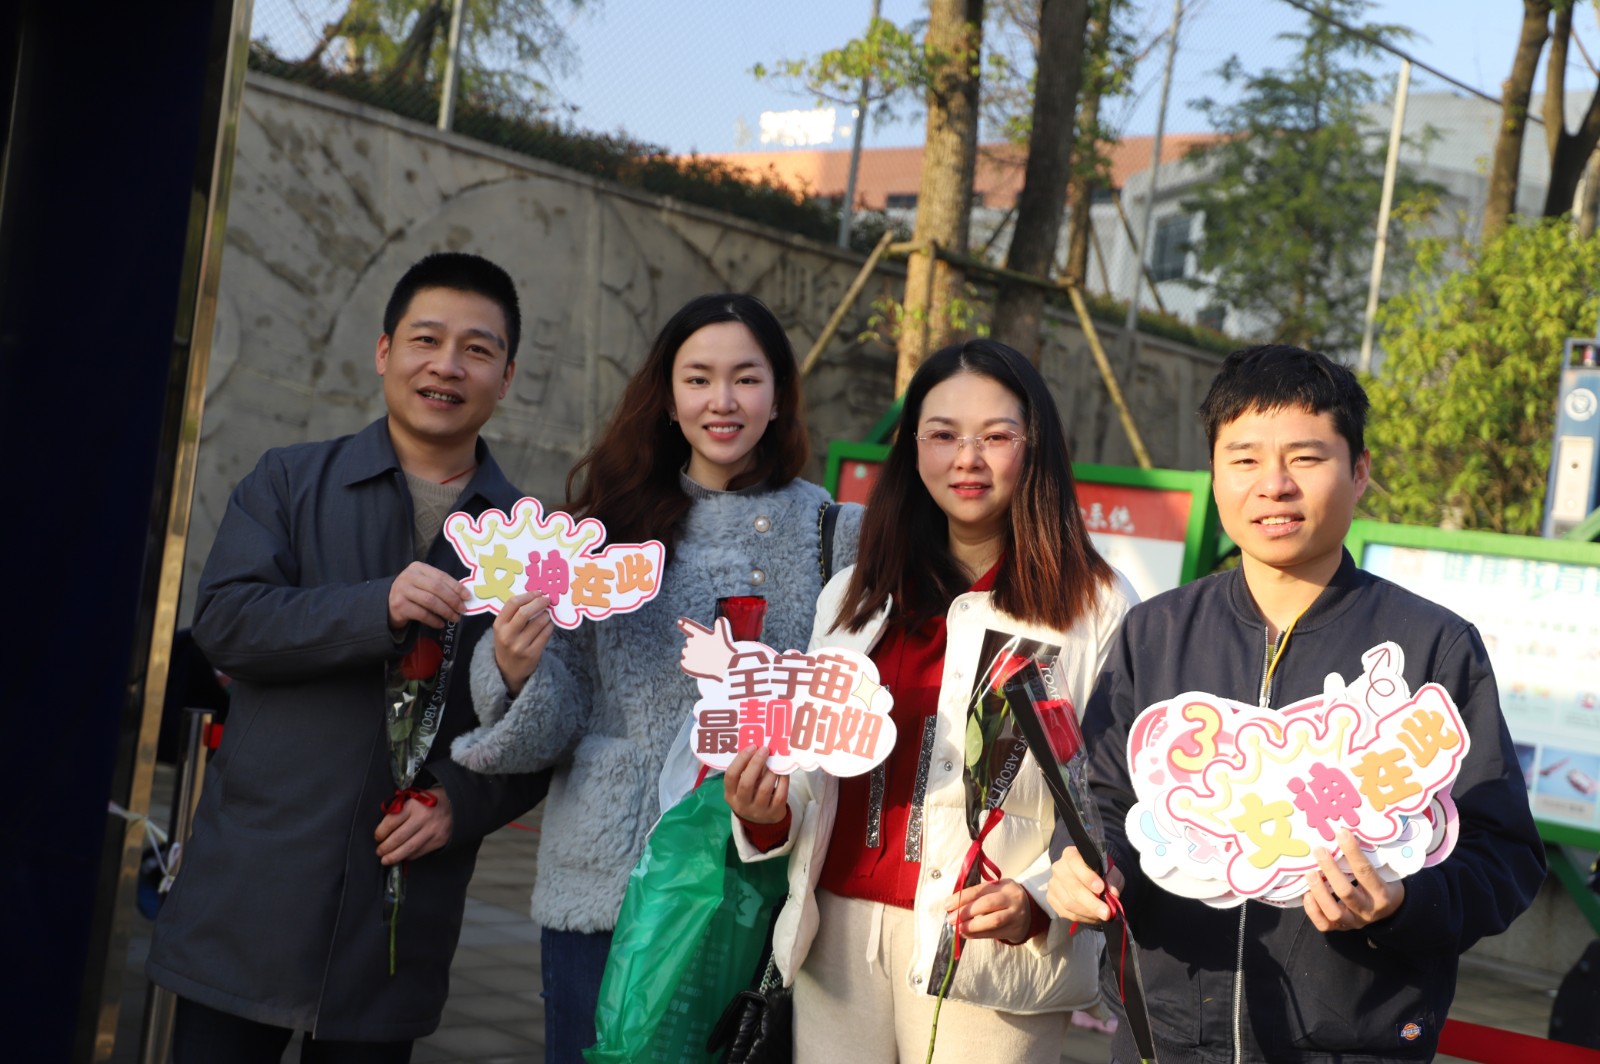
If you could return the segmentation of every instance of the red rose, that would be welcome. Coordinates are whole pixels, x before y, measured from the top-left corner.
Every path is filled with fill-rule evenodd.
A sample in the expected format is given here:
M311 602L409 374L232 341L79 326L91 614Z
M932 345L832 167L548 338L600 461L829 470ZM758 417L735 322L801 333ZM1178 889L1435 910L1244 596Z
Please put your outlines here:
M1051 749L1058 762L1064 764L1077 753L1080 743L1075 710L1070 700L1064 698L1035 703L1034 708L1041 720Z
M1033 660L1028 656L1009 654L996 660L990 672L990 684L992 689L998 692L1003 691L1005 684Z
M443 653L439 643L431 638L420 637L414 646L400 661L401 674L407 681L418 681L430 679L436 674L443 658Z
M728 618L732 636L735 641L759 641L762 632L767 603L762 596L734 596L718 598L716 605L716 616Z

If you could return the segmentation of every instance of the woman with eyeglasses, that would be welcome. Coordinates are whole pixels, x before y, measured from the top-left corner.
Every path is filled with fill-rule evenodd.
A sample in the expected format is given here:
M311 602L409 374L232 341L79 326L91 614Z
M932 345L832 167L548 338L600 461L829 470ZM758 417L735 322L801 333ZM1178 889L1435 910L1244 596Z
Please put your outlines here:
M963 947L940 1007L935 1061L1058 1062L1071 1011L1097 1001L1098 937L1059 921L1044 906L1055 812L1031 753L1020 766L980 847L994 868L975 885L959 889L973 849L966 785L967 709L995 634L1020 636L1059 649L1066 696L1080 713L1134 591L1093 549L1078 507L1066 440L1054 401L1036 369L1015 350L993 341L975 340L943 349L922 363L907 388L899 431L867 506L857 564L834 577L820 597L810 646L848 647L868 653L893 696L897 743L879 771L843 780L814 771L775 776L761 747L741 752L724 777L741 857L748 861L789 854L790 897L775 926L773 952L784 982L794 987L796 1060L803 1062L924 1060L954 929Z

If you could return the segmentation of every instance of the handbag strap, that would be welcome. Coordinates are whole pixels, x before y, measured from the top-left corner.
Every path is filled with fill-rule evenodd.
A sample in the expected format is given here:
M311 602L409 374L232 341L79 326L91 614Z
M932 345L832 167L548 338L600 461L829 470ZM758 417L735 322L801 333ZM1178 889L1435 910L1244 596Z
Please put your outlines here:
M773 945L769 938L768 949L768 961L758 985L758 990L763 996L782 986L782 977L777 967Z
M819 572L825 586L833 575L833 548L835 527L841 505L833 502L824 502L819 506L818 515L819 559Z

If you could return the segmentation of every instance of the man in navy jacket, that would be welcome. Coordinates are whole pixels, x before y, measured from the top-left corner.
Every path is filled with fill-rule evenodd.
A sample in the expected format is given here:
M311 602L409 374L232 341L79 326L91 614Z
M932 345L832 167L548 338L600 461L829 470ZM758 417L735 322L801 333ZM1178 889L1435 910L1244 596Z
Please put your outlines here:
M404 1064L415 1040L438 1026L479 840L543 798L549 775L491 776L464 770L448 757L451 739L476 723L467 686L471 648L492 617L463 617L465 570L439 530L450 511L510 510L519 497L478 435L512 381L519 326L517 294L506 272L478 256L446 252L425 257L402 276L389 301L374 358L388 414L350 437L269 450L232 495L201 579L192 633L211 662L234 679L222 745L209 767L180 874L159 915L147 968L151 980L179 995L173 1052L178 1063L276 1064L294 1031L306 1031L301 1060ZM429 733L422 720L439 720L431 747L412 746L417 778L402 792L395 785L385 713L389 702L408 693L418 698L416 736ZM404 893L391 936L386 886L396 865L404 865Z
M1055 866L1048 898L1059 915L1094 924L1111 918L1105 890L1121 896L1135 940L1157 1052L1162 1063L1431 1060L1453 996L1459 955L1481 937L1501 932L1531 903L1544 877L1543 849L1529 811L1524 782L1502 715L1487 652L1475 628L1448 610L1357 568L1342 544L1369 478L1370 456L1362 441L1368 401L1353 373L1323 355L1269 345L1230 354L1201 407L1212 455L1213 487L1223 528L1242 551L1241 566L1156 597L1132 610L1087 706L1083 725L1092 754L1091 782L1104 824L1112 869L1104 879L1090 871L1075 849L1065 849ZM1363 674L1362 653L1386 640L1402 648L1410 691L1434 681L1451 693L1467 728L1471 748L1450 791L1460 814L1460 839L1446 860L1392 883L1380 878L1341 827L1340 849L1358 853L1347 876L1323 850L1300 905L1288 909L1253 901L1225 910L1167 892L1146 876L1127 837L1126 816L1135 799L1126 757L1129 726L1145 707L1192 690L1264 707L1281 707L1322 694L1330 672L1349 682ZM1125 1021L1112 1046L1115 1061L1139 1060ZM1117 1002L1117 945L1109 943L1105 984Z

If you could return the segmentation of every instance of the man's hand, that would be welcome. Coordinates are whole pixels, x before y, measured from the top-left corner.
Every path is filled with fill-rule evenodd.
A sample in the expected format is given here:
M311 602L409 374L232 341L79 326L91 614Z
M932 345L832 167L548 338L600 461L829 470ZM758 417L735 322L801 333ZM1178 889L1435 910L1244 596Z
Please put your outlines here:
M447 623L459 620L469 598L467 591L457 580L441 570L419 561L412 563L395 578L388 595L388 623L392 630L399 631L413 620L433 628L442 629Z
M971 939L994 938L1010 943L1020 943L1027 938L1032 915L1027 892L1012 879L1002 879L996 882L979 883L950 896L945 905L949 922L965 937Z
M510 695L515 698L536 669L554 629L553 619L549 610L550 600L544 593L525 592L507 600L493 626L495 660Z
M427 790L436 797L436 805L430 806L409 798L397 813L386 814L373 833L378 844L377 853L383 865L388 866L421 857L449 843L452 834L453 818L449 797L443 787L435 786Z
M1124 881L1121 871L1113 867L1107 877L1100 877L1089 868L1076 847L1068 847L1053 865L1047 892L1047 901L1057 917L1089 925L1100 925L1112 917L1111 906L1103 899L1109 878L1111 893L1119 898Z
M1348 861L1351 871L1348 875L1339 868L1327 849L1318 846L1312 850L1321 870L1307 874L1308 890L1303 897L1303 906L1308 917L1316 928L1323 932L1357 930L1392 915L1400 907L1405 895L1403 881L1387 882L1379 876L1351 832L1342 828L1337 831L1336 842Z
M768 749L762 745L740 751L726 771L724 777L725 797L732 811L744 821L759 824L777 824L782 820L787 810L788 777L774 773L767 767Z

